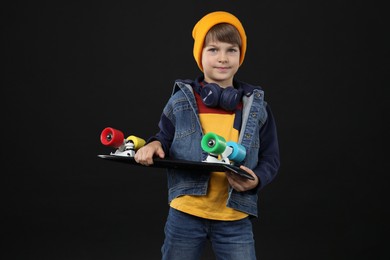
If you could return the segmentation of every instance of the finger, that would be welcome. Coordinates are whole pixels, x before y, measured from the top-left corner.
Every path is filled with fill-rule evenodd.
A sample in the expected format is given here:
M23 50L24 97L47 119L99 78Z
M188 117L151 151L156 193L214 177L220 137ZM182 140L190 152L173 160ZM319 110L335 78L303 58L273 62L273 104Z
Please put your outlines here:
M226 173L228 182L231 187L236 190L239 191L239 184L230 176L233 176L233 174L234 173L228 172Z
M232 185L231 185L233 189L239 192L242 191L242 188L239 184L235 183Z
M245 182L246 180L247 179L233 172L227 172L227 176L228 180L229 178L235 182Z
M244 170L255 178L254 180L249 180L245 178L246 180L244 181L257 182L258 182L258 176L249 168L243 165L241 165L240 168Z
M231 186L233 186L234 182L235 182L234 175L232 172L228 171L225 173L228 181Z
M148 157L144 152L143 154L141 154L139 161L139 163L143 165L147 165L150 164Z

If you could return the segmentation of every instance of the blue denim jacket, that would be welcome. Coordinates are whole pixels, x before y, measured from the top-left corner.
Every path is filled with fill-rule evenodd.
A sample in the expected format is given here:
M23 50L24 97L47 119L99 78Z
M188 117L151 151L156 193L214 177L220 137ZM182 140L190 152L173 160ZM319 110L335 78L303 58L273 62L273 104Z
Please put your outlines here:
M238 192L229 187L229 196L227 202L227 206L246 213L253 217L258 217L257 203L259 190L272 181L277 173L279 166L279 150L275 123L270 108L264 100L264 92L259 87L255 87L243 82L234 81L243 91L242 124L238 142L246 148L246 157L243 164L252 169L259 178L259 184L255 189L243 192ZM184 80L176 80L174 86L172 94L163 111L159 124L160 132L147 141L160 140L166 155L171 158L197 161L201 161L204 155L201 145L203 133L198 114L198 109L193 91L196 81ZM181 195L205 195L207 191L210 172L191 172L175 169L167 169L168 183L168 202Z

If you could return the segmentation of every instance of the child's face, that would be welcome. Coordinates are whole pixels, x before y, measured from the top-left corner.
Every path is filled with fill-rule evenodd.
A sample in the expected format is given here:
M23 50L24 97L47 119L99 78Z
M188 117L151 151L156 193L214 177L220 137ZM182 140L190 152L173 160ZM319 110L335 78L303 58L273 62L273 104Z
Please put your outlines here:
M232 85L234 76L238 70L239 66L240 54L240 50L238 46L223 42L217 41L213 41L205 44L202 53L202 63L205 81L209 83L216 83L224 88Z

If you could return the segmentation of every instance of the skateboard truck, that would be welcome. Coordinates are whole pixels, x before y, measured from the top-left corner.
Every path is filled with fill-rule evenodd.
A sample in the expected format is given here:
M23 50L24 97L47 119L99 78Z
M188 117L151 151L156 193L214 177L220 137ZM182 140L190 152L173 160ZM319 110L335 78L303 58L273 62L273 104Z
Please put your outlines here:
M223 137L211 132L209 132L202 137L201 144L203 150L208 153L208 154L204 162L215 162L220 163L233 164L234 162L239 163L245 159L246 153L245 147L235 142L229 141L228 143Z
M106 127L101 133L100 138L102 144L106 146L117 148L115 152L112 152L109 154L113 155L130 157L134 157L136 150L145 145L145 140L141 138L132 135L127 137L125 140L124 135L121 131L110 127Z

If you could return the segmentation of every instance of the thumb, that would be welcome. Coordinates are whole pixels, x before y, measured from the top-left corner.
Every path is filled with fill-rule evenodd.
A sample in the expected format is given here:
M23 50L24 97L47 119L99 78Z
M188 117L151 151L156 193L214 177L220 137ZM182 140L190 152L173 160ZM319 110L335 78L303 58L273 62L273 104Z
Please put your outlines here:
M162 148L159 148L156 152L157 156L160 158L164 158L165 156L165 154Z

